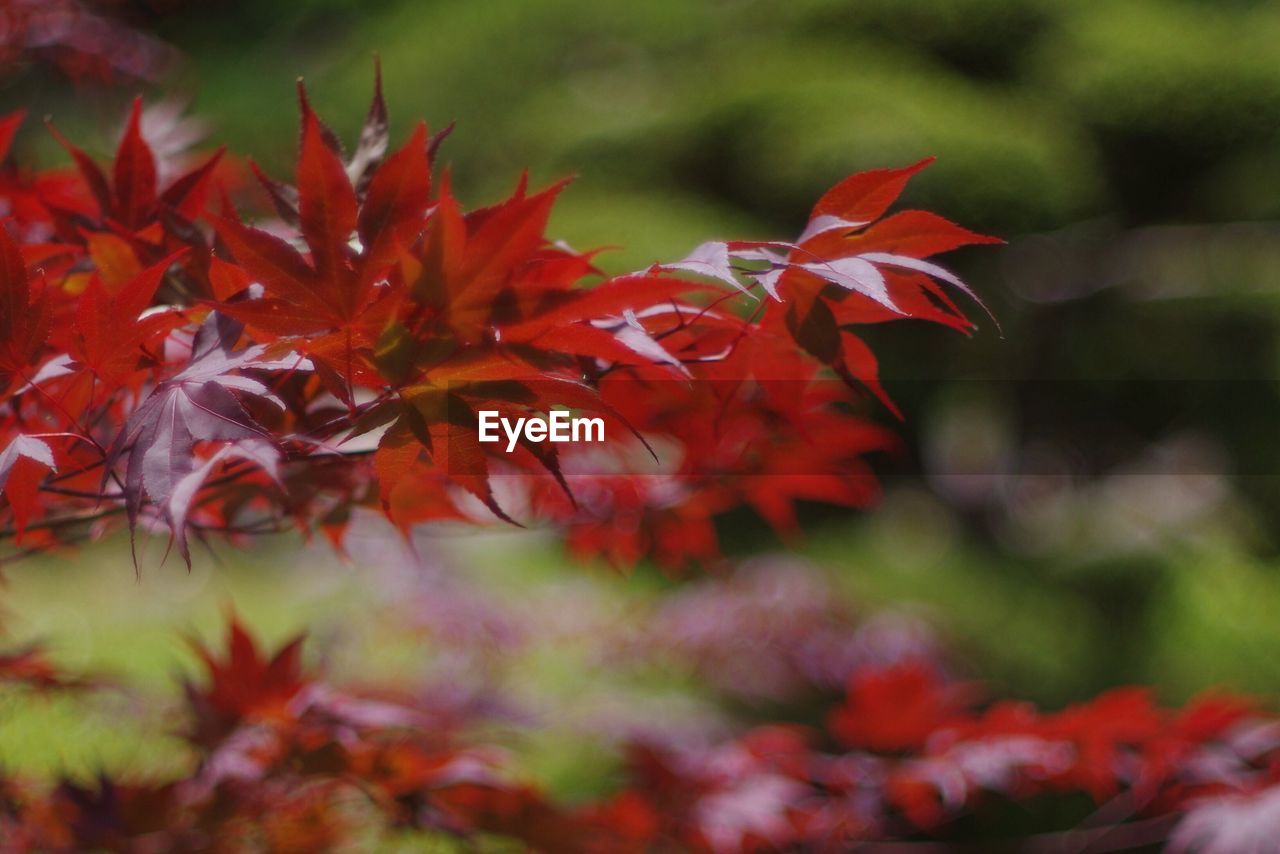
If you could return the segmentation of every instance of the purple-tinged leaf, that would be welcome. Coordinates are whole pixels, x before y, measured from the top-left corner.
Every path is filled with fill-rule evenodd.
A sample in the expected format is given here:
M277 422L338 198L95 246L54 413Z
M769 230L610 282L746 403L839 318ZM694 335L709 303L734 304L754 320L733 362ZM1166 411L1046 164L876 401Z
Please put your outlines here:
M960 290L976 302L990 315L990 312L982 301L972 289L958 277L945 268L931 262L907 256L887 253L872 252L857 256L875 264L911 270L922 273L950 284Z
M77 363L68 353L62 353L48 360L32 375L30 381L22 386L13 393L17 395L22 394L33 388L51 380L75 373Z
M873 263L860 257L855 256L828 261L802 264L799 267L829 282L867 297L896 313L902 313L889 294L887 284L883 274Z
M240 325L214 312L195 335L190 363L179 374L157 386L127 421L108 453L105 476L109 476L119 456L127 454L124 492L130 524L136 524L145 495L162 508L170 508L178 487L195 471L194 448L197 441L240 442L247 440L269 440L269 434L253 420L232 391L281 404L262 381L231 372L245 367L264 369L272 363L254 363L264 348L232 349L240 336ZM186 559L184 539L180 544ZM175 527L174 536L182 536Z
M710 277L726 283L745 293L749 293L748 289L742 284L732 264L732 255L727 243L720 241L710 241L697 246L690 254L680 261L658 265L658 269L669 271L682 271Z
M865 221L855 221L828 214L823 214L812 218L802 233L795 242L800 245L817 236L836 230L853 231L869 224Z
M38 509L38 493L43 474L35 469L39 466L56 472L55 460L50 447L36 436L18 435L0 455L0 490L4 491L13 514L16 532L20 538L29 519Z
M388 114L383 92L381 66L380 61L375 59L375 89L373 98L355 150L346 168L348 178L357 191L362 193L371 179L374 171L384 158L389 145L389 129Z
M186 533L187 521L194 499L217 466L225 461L239 459L252 463L268 474L277 484L281 484L280 471L280 452L267 441L251 438L221 448L197 467L177 480L170 492L164 511L178 549L185 563L190 564L190 554Z
M621 318L614 318L592 321L592 325L607 330L612 333L619 343L641 356L656 363L669 365L685 376L690 376L688 369L679 359L667 351L644 327L634 311L626 309Z
M781 297L778 291L778 284L782 276L786 271L787 267L785 264L762 272L755 277L756 280L769 295L776 301L781 301Z
M736 289L754 297L749 287L742 285L743 277L757 282L773 299L781 301L776 287L782 273L794 264L787 261L787 253L802 252L796 244L779 241L710 241L700 245L687 257L677 262L653 265L646 273L661 271L682 271L710 277L731 285ZM734 261L768 265L761 269L735 265Z
M13 469L19 458L29 459L51 470L56 472L55 460L51 449L48 444L41 439L26 435L18 435L0 454L0 489L4 488Z

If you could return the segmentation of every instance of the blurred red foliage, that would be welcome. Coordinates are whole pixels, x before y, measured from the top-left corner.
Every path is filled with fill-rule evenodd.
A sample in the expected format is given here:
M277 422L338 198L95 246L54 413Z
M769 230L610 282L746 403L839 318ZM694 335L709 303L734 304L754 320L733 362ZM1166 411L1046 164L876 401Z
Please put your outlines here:
M92 80L110 83L134 80L154 80L175 62L176 52L161 42L128 25L120 18L131 4L119 2L92 2L88 0L3 0L0 4L0 74L9 73L29 65L46 65L76 82Z
M1172 839L1200 850L1232 850L1219 845L1273 823L1274 792L1280 790L1280 721L1241 698L1208 695L1175 710L1157 707L1145 689L1120 689L1052 714L1018 701L982 702L976 686L951 682L929 661L855 670L844 702L831 710L832 732L789 724L763 725L727 742L692 750L633 743L623 789L598 803L564 807L514 778L504 750L482 744L413 703L335 689L302 667L300 638L267 656L239 623L232 620L223 654L196 645L204 678L186 684L185 732L199 759L189 776L163 781L101 779L92 786L67 782L49 789L8 777L0 791L0 837L12 851L331 850L354 844L380 829L417 828L473 839L505 836L546 851L759 850L837 850L876 840L947 841L960 847L1001 844L1001 804L1017 804L1024 815L1038 816L1036 844L1110 851L1146 849Z

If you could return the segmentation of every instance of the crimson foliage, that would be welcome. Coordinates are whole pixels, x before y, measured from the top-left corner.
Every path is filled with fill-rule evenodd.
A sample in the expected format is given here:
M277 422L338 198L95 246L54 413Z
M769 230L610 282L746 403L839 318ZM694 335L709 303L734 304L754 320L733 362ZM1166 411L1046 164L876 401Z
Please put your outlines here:
M746 505L782 534L794 533L799 500L858 507L876 494L865 455L894 446L892 434L848 406L868 393L893 411L860 326L914 317L966 332L973 327L951 296L974 294L933 256L992 240L923 211L889 211L921 164L852 175L824 194L794 241L710 241L681 260L618 276L544 232L562 183L534 192L523 177L505 201L466 211L434 162L446 135L418 125L393 152L380 85L357 143L347 154L299 89L302 123L296 176L290 184L252 168L273 216L240 214L224 186L236 161L219 151L182 169L158 160L135 103L112 164L102 165L54 131L74 169L37 171L8 157L21 114L0 119L0 199L9 213L0 234L0 531L25 553L61 547L124 526L164 532L188 562L190 538L320 531L340 546L356 509L381 512L402 530L439 520L556 525L572 549L625 564L649 557L671 568L717 558L716 517ZM952 679L920 643L894 661L877 661L850 632L846 614L812 589L793 599L743 578L665 609L639 646L679 658L725 694L749 701L845 687L818 725L773 724L694 750L636 740L618 791L597 803L562 805L516 777L504 754L417 698L340 690L303 667L301 638L269 655L233 620L224 653L196 645L204 676L184 684L183 734L197 762L185 776L43 786L0 777L0 840L8 851L323 850L367 844L370 826L509 837L541 851L838 850L873 841L989 847L999 838L1053 850L1133 850L1165 844L1210 851L1267 850L1280 816L1280 722L1243 699L1212 696L1163 710L1144 689L1121 689L1055 713L1020 702L987 702L977 686ZM510 452L478 441L478 411L526 418L557 406L605 418L615 440L602 447L558 447L523 439ZM0 684L43 692L96 690L100 683L60 672L40 646L0 654ZM647 452L660 460L649 470L633 463Z
M302 124L296 176L291 185L253 169L277 218L247 222L219 188L225 160L220 151L169 180L141 131L141 104L136 102L113 161L106 168L58 134L74 162L78 180L8 162L0 183L11 214L0 234L0 477L4 530L29 551L99 535L118 521L165 531L188 562L190 536L321 529L339 543L354 507L378 508L403 529L431 520L549 522L562 527L572 548L626 564L648 555L672 567L718 555L714 519L747 504L780 531L793 531L797 500L860 506L875 495L864 454L891 446L892 435L848 410L847 401L868 390L891 406L858 325L913 317L969 330L949 291L969 289L930 257L964 245L994 242L924 211L887 212L911 176L927 164L853 175L824 194L796 240L706 242L683 260L624 275L604 275L594 259L544 235L561 183L535 192L522 177L509 199L468 212L432 163L445 136L418 124L400 148L391 151L380 84L357 144L347 155L299 90ZM478 441L477 410L523 418L555 407L599 415L625 437L600 448L566 450L524 438L511 452ZM657 473L640 474L630 462L640 448L663 458ZM22 117L0 123L4 155Z
M43 787L12 777L0 779L0 838L11 851L345 850L385 828L429 830L472 840L503 836L546 851L709 851L842 850L890 838L906 851L918 850L993 850L1006 842L1016 850L1133 851L1170 843L1176 851L1268 851L1280 789L1280 722L1245 699L1210 694L1176 711L1159 708L1144 689L1120 689L1052 714L1023 702L986 703L975 685L950 680L930 659L918 658L854 669L844 699L830 711L825 728L768 724L727 742L692 749L642 742L631 744L623 787L603 801L565 806L515 778L505 753L458 731L453 723L395 692L355 693L337 689L302 667L300 638L269 655L233 619L222 654L196 644L204 675L185 685L184 735L199 760L188 775L170 780L113 780ZM85 687L45 663L36 666L0 659L0 682L15 681L48 691Z

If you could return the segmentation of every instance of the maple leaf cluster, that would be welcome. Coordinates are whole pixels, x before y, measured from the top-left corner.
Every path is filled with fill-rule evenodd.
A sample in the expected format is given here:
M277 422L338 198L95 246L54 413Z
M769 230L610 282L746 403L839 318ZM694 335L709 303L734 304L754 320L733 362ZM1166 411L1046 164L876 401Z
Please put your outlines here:
M645 842L712 851L831 849L877 840L943 840L976 846L995 844L983 833L1007 835L1000 844L1033 844L1010 836L1000 805L1018 805L1020 814L1034 816L1035 844L1054 850L1147 850L1167 842L1182 851L1266 850L1229 847L1234 839L1257 840L1277 828L1276 793L1280 740L1276 720L1247 699L1207 694L1174 711L1157 707L1146 688L1120 688L1052 714L1020 700L982 704L975 686L946 680L929 661L904 661L882 669L862 668L851 675L845 702L831 711L823 733L793 725L764 725L735 740L699 752L638 745L632 754L633 786L599 809L644 815ZM1075 816L1071 825L1054 829L1064 816Z
M563 805L517 777L509 754L431 712L429 704L395 691L338 690L302 665L300 638L269 654L233 618L223 653L195 643L204 676L184 683L183 734L198 760L188 775L162 780L101 778L94 784L66 781L49 789L17 777L0 778L0 837L12 851L346 850L392 828L427 831L471 841L506 837L534 850L589 852L675 850L719 852L837 850L888 839L905 846L1036 844L1054 850L1145 850L1168 843L1176 850L1213 851L1263 850L1280 822L1280 721L1245 698L1207 694L1178 709L1160 708L1145 689L1121 688L1053 713L1022 701L985 701L978 686L949 678L927 658L856 667L824 727L766 723L728 741L678 749L653 741L631 743L620 788L600 801ZM1035 837L1010 836L1009 807L1035 819ZM58 677L64 688L84 681Z
M236 620L230 622L225 654L194 644L205 679L184 684L188 725L183 734L200 758L190 776L162 782L119 781L103 776L94 785L65 781L49 791L12 777L0 783L0 836L7 851L135 851L220 850L323 851L352 845L375 817L384 827L428 829L460 836L497 832L546 846L554 829L573 830L558 810L531 788L512 781L502 768L503 753L493 748L464 744L451 732L408 704L334 690L303 669L300 637L268 656Z
M546 224L563 183L533 192L523 177L510 197L491 206L465 211L435 159L448 131L433 134L421 123L392 151L380 82L357 145L348 155L299 90L302 121L296 180L286 184L251 166L275 215L247 221L222 188L230 170L221 150L174 178L164 178L135 104L112 163L105 167L52 129L74 162L74 172L30 170L7 156L21 115L0 121L0 197L9 213L0 234L0 527L28 551L97 536L121 522L165 532L188 561L191 536L246 535L295 527L341 540L354 507L378 508L404 531L427 520L500 520L561 525L572 548L626 564L649 555L670 566L716 557L715 517L745 503L783 533L794 532L799 500L860 507L877 492L865 455L894 446L892 433L850 410L848 403L868 390L885 400L873 354L855 332L858 325L912 317L970 329L947 291L969 289L929 257L964 245L994 241L919 210L885 215L910 177L926 164L850 176L821 198L796 241L706 243L684 260L622 275L601 273L594 256L546 237ZM511 452L478 439L477 411L522 418L560 407L608 420L613 442L569 449L523 438ZM633 464L649 455L661 461L654 471Z

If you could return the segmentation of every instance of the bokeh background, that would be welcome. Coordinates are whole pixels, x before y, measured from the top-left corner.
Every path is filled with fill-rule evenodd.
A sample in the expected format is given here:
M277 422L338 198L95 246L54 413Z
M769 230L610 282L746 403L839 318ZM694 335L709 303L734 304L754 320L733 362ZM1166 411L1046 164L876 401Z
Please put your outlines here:
M170 0L108 9L182 54L175 67L139 92L182 100L207 136L287 176L296 139L293 78L304 75L319 112L349 140L365 114L377 51L398 136L421 116L435 129L458 122L443 150L463 199L478 205L509 189L526 166L538 184L574 173L551 229L576 246L621 245L601 261L617 272L680 257L706 238L794 236L820 191L850 172L938 156L903 199L1010 242L952 259L996 315L971 340L924 325L894 324L869 331L889 389L905 413L906 453L879 461L886 494L877 512L854 516L811 509L806 540L788 546L783 582L744 595L776 616L838 606L903 643L937 643L992 689L1057 705L1119 683L1149 683L1170 701L1213 686L1273 695L1280 680L1280 269L1280 6L1260 0L741 0L614 2L595 0L304 0L202 4ZM57 698L0 698L0 752L7 766L48 774L165 766L181 761L178 741L163 734L171 676L191 663L178 632L209 634L232 605L268 639L311 626L313 655L350 680L411 679L445 704L489 703L520 711L530 725L515 739L530 768L568 796L607 786L613 760L581 733L663 726L707 733L805 700L751 687L767 677L748 672L728 691L692 668L628 655L634 645L661 645L656 631L695 633L680 607L727 635L752 632L751 613L696 598L708 583L572 563L542 534L428 535L415 542L426 570L399 553L389 533L372 528L348 563L292 539L200 555L192 572L150 550L137 580L123 541L12 567L3 594L6 630L17 638L46 638L66 665L114 674L155 690L154 704L103 696L92 714ZM109 153L131 89L77 84L34 64L0 79L0 106L41 109ZM749 519L732 518L723 532L732 555L763 555L783 549ZM46 163L60 158L33 122L18 143ZM786 629L750 641L785 650Z

